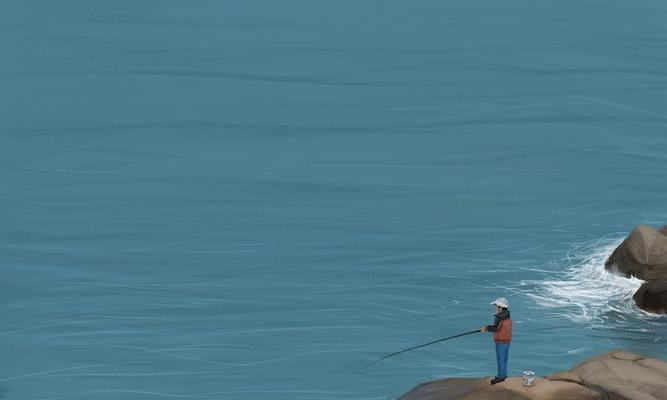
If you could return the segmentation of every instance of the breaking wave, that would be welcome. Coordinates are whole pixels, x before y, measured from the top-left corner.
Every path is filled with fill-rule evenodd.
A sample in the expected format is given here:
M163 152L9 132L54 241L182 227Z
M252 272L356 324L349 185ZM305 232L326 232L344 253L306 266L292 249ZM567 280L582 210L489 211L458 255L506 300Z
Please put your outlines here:
M558 310L555 315L577 322L601 323L609 319L625 320L638 319L644 320L659 317L638 308L631 297L644 281L636 278L627 278L605 270L604 263L613 250L622 242L622 238L606 238L598 241L579 245L569 252L565 259L550 266L553 273L549 273L545 279L526 283L534 285L535 290L528 294L539 306ZM565 264L564 272L561 264Z

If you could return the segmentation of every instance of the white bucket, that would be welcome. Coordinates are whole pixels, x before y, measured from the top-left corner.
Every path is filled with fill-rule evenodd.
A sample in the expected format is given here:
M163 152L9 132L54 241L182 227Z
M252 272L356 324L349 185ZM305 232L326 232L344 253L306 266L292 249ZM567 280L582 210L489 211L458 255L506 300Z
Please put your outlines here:
M523 374L523 383L522 381L523 386L534 386L535 380L535 373L532 371L524 371Z

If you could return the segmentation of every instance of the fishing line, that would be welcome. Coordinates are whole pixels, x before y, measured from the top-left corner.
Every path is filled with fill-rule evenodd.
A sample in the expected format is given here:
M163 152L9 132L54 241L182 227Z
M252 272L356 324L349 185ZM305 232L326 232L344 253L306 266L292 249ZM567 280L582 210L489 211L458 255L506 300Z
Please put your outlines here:
M402 350L385 356L372 362L365 365L360 370L364 369L371 365L383 360L405 352L419 348L424 347L440 342L456 338L463 336L481 332L481 329L476 330L467 332L452 336L440 339L430 342Z

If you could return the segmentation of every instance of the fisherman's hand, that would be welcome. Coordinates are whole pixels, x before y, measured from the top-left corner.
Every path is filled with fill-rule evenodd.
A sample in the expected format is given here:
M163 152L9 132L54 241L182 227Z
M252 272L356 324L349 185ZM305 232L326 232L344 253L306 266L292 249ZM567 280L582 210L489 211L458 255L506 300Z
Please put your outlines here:
M480 332L487 332L487 326L483 326L480 330Z

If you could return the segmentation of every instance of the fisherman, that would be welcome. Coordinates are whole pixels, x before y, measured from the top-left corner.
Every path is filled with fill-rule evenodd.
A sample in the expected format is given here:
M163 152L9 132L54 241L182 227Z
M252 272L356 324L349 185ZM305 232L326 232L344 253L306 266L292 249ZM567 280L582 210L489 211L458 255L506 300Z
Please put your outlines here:
M489 304L496 305L496 313L493 325L484 326L479 330L482 332L493 332L493 338L495 345L498 372L495 378L490 381L491 385L504 381L507 376L508 355L512 333L512 322L508 306L508 299L501 297Z

